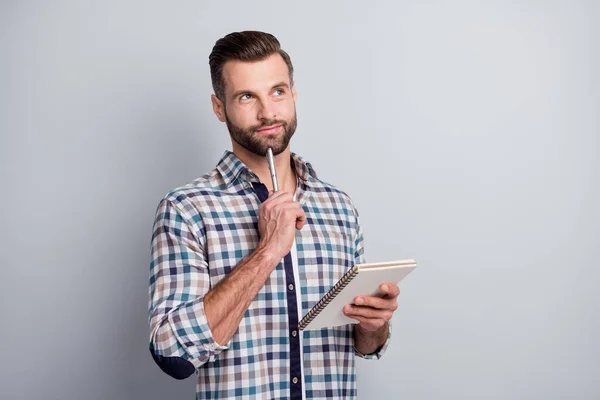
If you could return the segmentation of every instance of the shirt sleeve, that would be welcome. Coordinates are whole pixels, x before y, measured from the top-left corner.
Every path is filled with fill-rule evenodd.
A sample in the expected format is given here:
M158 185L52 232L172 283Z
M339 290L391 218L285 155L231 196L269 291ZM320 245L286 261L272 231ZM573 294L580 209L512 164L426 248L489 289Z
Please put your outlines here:
M158 206L154 223L151 248L149 303L150 351L155 361L164 372L177 379L183 379L193 374L198 367L215 359L220 352L228 348L216 342L208 324L204 309L204 297L210 288L210 280L204 240L204 228L199 217L192 221L184 219L180 209L166 198Z
M355 218L356 226L355 248L355 252L354 259L355 264L367 263L364 255L364 240L362 228L360 224L360 220L358 211L353 205L353 210ZM364 354L359 351L354 346L354 351L356 356L366 359L379 359L387 350L392 333L392 325L391 320L388 323L388 336L385 343L373 353L369 354Z

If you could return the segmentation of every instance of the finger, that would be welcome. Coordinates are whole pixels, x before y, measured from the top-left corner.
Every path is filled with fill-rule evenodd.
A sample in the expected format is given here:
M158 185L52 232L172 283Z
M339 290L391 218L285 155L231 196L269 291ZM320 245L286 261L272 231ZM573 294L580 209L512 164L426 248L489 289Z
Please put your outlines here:
M274 206L272 211L276 213L284 212L289 213L285 218L295 218L295 225L296 229L300 230L304 225L306 221L306 217L304 211L300 205L296 202L292 201L292 202L281 203Z
M362 319L360 320L366 320L371 319L371 318L353 313L353 312L352 308L347 305L343 309L344 314L348 317L356 320Z
M279 211L284 211L292 213L296 217L300 211L301 212L303 213L302 209L299 205L298 203L291 201L289 202L282 202L274 206L274 209L276 209Z
M280 191L278 191L276 192L272 190L271 189L268 193L268 199L264 201L266 202L270 200L270 199L278 197L285 193L286 192Z
M385 309L395 311L398 307L397 303L396 298L389 298L385 297L385 298L370 296L357 296L354 300L354 304L360 306L368 306L374 308L381 309Z
M348 316L351 318L359 322L359 323L361 327L362 328L367 331L373 331L377 330L381 328L385 325L386 321L381 319L377 319L367 318L359 316Z
M369 318L375 318L382 319L387 321L391 319L394 311L388 310L382 310L364 306L358 306L346 305L344 308L344 312L348 317L359 316Z
M400 290L398 286L396 284L387 282L389 283L384 283L380 285L380 291L386 295L388 297L396 297L400 294Z
M297 211L296 218L296 229L300 231L305 224L306 222L306 217L303 209L301 208Z
M281 191L279 191L274 193L271 197L266 200L263 204L266 207L274 207L275 205L287 202L292 202L293 198L291 194Z

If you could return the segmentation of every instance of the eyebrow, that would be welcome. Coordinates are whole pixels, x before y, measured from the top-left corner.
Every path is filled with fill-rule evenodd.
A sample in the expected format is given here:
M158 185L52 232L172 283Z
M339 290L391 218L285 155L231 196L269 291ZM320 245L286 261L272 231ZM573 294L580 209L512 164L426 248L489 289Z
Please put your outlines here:
M249 93L250 94L254 94L254 92L250 90L238 90L232 94L231 98L234 99L243 94ZM271 90L282 87L289 89L289 84L283 81L282 81L275 84L271 87Z

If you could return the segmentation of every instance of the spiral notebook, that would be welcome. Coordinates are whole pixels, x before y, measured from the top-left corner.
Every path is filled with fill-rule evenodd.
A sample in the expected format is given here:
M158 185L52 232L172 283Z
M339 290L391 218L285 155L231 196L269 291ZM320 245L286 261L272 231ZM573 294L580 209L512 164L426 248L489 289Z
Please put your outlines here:
M343 312L344 305L353 303L355 297L360 295L377 296L384 295L378 290L381 283L392 282L398 283L416 267L415 259L388 262L357 264L343 275L341 279L316 304L302 319L299 324L299 330L317 329L356 323L359 322L346 316Z

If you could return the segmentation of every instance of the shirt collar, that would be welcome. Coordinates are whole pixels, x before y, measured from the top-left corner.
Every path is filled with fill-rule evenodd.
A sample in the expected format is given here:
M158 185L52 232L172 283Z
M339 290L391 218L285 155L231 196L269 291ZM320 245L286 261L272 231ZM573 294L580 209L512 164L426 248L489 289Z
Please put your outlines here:
M257 175L248 168L233 152L226 150L217 165L217 169L221 174L226 185L229 186L233 184L238 177L243 180L250 182L256 182L260 181ZM318 178L311 164L295 153L291 152L291 158L292 166L294 167L297 175L304 184L308 184L311 177Z

